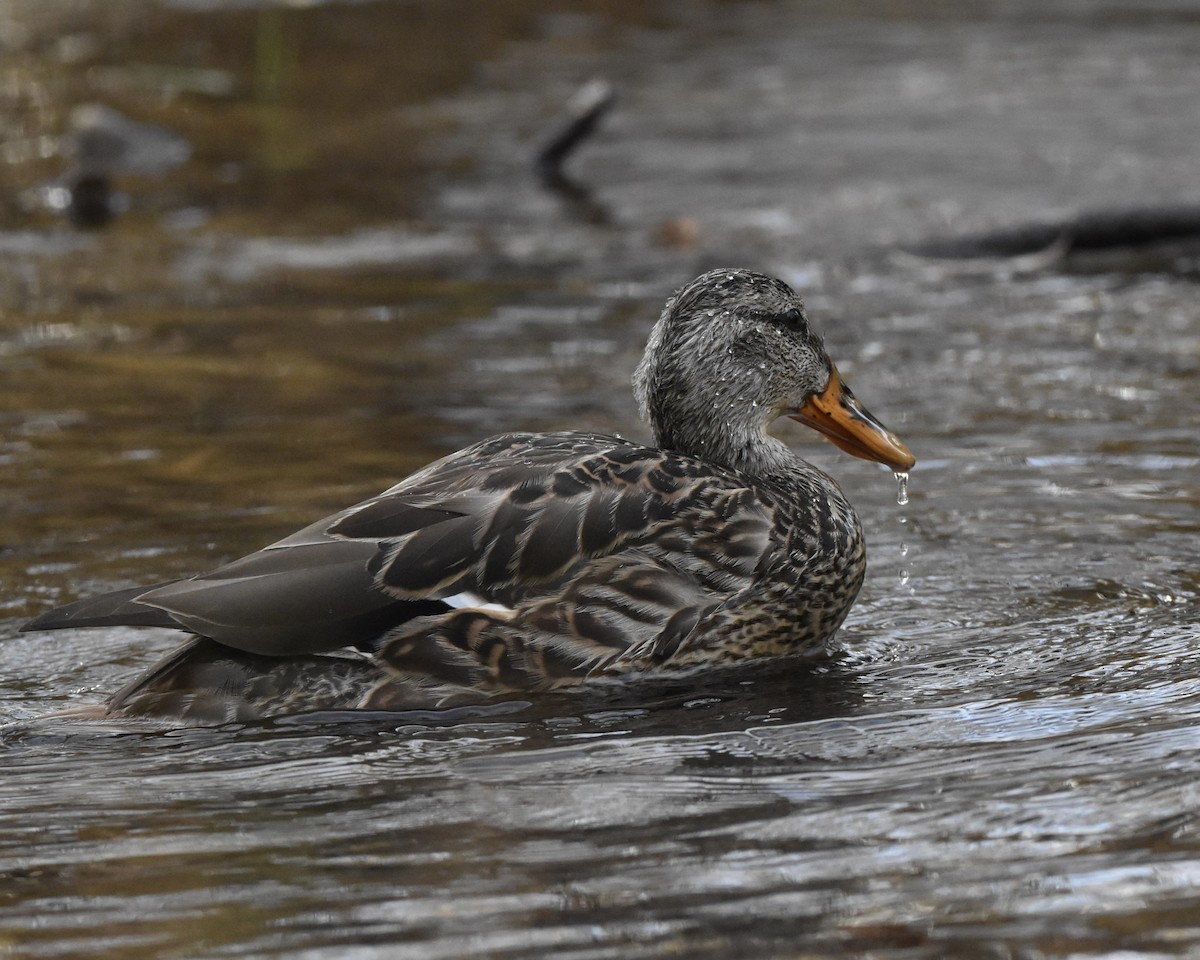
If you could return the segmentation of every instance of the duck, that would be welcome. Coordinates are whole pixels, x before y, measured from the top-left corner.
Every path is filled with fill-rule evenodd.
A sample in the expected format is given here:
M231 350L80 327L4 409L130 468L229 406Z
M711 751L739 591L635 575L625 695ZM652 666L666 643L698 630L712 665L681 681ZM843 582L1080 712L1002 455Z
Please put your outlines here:
M208 724L255 721L311 711L398 711L440 709L648 676L690 676L716 667L775 658L805 658L825 651L860 591L867 565L862 525L838 483L767 431L784 417L814 429L848 454L907 472L916 462L910 450L857 400L831 360L798 295L782 280L743 268L709 270L675 292L663 308L633 376L634 395L654 438L650 444L590 431L515 432L484 439L431 463L386 490L239 559L191 578L109 592L48 610L22 627L24 631L140 625L186 632L188 639L96 708L80 708L87 716Z

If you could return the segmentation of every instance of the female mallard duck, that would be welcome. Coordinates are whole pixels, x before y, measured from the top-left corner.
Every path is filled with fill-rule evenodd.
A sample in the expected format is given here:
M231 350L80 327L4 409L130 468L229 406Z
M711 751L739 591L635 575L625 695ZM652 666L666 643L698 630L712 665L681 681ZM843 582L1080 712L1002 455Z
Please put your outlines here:
M323 709L418 709L469 702L501 693L559 688L602 676L643 673L820 650L838 629L862 584L866 558L860 524L837 484L765 431L781 415L810 425L851 454L906 471L916 462L906 447L855 401L808 322L802 303L785 283L753 272L723 269L705 273L668 301L634 376L635 395L654 432L655 447L588 432L508 434L485 440L433 463L386 491L235 562L187 580L123 590L53 609L26 625L25 630L108 625L146 625L186 630L196 636L115 695L103 712L217 722Z

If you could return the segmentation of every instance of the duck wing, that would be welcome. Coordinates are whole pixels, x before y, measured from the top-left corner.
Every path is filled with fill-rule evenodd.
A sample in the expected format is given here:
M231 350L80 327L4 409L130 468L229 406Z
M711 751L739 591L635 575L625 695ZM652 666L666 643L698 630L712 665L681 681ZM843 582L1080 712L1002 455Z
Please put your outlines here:
M148 587L132 588L78 601L50 611L23 626L24 631L114 625L170 627L209 637L237 650L277 656L332 650L358 644L415 615L429 612L425 604L399 601L376 588L366 570L380 549L377 544L333 539L322 535L318 523L289 538L210 572L191 578Z
M426 467L380 495L311 525L263 550L191 579L84 600L41 616L28 629L124 623L175 626L244 652L278 657L325 652L351 646L375 651L393 668L408 671L437 669L472 683L483 656L492 658L488 676L575 675L635 644L644 645L668 628L685 633L705 609L745 587L776 544L773 511L745 480L686 456L636 445L618 437L583 433L508 434L476 444Z
M402 678L442 684L448 696L461 689L525 689L570 684L601 671L631 650L644 667L667 661L714 612L744 596L788 549L790 517L769 492L737 474L718 469L696 458L613 439L560 435L514 437L513 456L491 457L495 470L476 475L466 487L410 481L391 493L414 505L460 513L461 519L422 529L395 541L379 558L377 575L380 586L397 597L435 596L463 602L460 610L435 618L416 618L388 634L377 655ZM379 532L369 505L330 531L367 537ZM386 703L385 688L371 706Z

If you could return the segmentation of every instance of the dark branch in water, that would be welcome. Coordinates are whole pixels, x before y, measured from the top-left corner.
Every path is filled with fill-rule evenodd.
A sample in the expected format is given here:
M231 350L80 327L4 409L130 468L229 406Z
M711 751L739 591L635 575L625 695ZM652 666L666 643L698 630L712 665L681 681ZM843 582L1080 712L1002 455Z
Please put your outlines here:
M568 103L564 117L546 138L536 157L536 169L544 180L550 181L562 176L561 168L567 158L595 129L599 121L615 101L615 94L610 84L602 79L593 79L578 90Z
M111 182L105 174L82 173L72 178L68 186L69 198L66 208L66 212L72 224L83 229L93 229L105 226L115 216Z
M611 222L608 208L594 197L590 189L561 171L555 170L541 175L542 185L556 195L563 203L572 217L583 222L599 225L607 225Z
M69 118L69 128L62 140L62 152L71 165L58 182L47 187L47 206L66 214L75 226L88 229L103 227L127 204L127 198L113 191L113 177L120 175L161 176L185 162L191 154L191 145L176 133L159 126L133 121L112 108L97 103L74 107Z
M1033 223L978 234L929 240L906 248L906 252L924 257L950 259L995 258L1014 258L1056 251L1061 255L1076 251L1104 251L1200 238L1200 204L1182 204L1170 207L1154 207L1084 213L1071 220L1047 223Z
M611 85L603 79L593 79L578 90L570 100L564 113L546 137L535 158L535 166L542 185L562 199L574 217L590 223L605 224L609 221L608 210L594 198L586 186L575 181L563 171L562 166L571 153L595 130L600 120L613 104L615 95Z

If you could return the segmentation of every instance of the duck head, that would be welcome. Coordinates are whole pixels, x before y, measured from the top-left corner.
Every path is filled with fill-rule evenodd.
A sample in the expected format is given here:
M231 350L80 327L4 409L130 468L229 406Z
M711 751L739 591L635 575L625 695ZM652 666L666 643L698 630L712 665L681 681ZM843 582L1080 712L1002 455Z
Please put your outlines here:
M650 421L658 444L743 470L768 474L791 458L782 444L767 435L767 427L782 416L805 423L854 456L883 463L897 472L911 469L916 460L906 447L856 400L825 351L821 338L811 328L801 299L781 280L739 269L719 269L704 274L682 288L668 302L649 339L646 352L634 375L634 390L644 417Z

